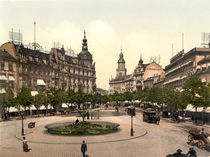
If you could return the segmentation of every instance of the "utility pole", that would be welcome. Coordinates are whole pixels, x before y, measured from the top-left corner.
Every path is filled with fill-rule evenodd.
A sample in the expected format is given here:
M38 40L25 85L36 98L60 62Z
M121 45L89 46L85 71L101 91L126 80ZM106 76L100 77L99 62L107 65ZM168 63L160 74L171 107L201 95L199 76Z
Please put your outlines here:
M34 21L34 50L36 50L36 21Z

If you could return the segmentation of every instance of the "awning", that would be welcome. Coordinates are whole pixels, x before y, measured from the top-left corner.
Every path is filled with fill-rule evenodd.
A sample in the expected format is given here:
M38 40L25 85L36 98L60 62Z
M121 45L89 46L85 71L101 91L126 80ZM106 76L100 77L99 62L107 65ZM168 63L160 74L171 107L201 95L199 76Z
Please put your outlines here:
M203 82L206 82L206 79L204 78L203 77L201 81Z
M0 94L6 93L5 89L3 88L0 89Z
M15 81L15 80L13 76L9 76L9 81Z
M38 91L31 91L31 95L34 96L38 94Z
M37 85L40 86L45 86L46 85L44 81L42 79L38 79L37 81Z
M8 80L7 79L5 75L0 75L0 80L4 81Z
M210 112L210 107L205 108L201 107L198 107L197 110L197 112L204 112L202 111L206 112ZM193 106L189 104L188 106L187 104L186 111L196 112L195 111L195 107L193 107Z

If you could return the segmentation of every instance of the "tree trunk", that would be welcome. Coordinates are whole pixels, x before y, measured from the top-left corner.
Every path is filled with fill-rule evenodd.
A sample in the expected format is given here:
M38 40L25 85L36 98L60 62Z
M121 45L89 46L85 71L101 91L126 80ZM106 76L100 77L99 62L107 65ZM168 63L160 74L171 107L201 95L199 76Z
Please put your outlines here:
M48 111L48 105L44 105L46 110L45 111L45 115L47 115Z
M205 111L203 107L202 115L202 119L203 125L205 124L204 113Z
M195 122L197 125L197 107L195 107Z

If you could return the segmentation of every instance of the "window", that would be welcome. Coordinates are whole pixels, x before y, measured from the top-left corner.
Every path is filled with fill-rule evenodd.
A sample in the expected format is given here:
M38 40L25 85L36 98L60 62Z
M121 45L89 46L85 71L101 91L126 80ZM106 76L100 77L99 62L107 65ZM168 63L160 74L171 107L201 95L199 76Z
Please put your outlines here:
M9 89L10 87L13 91L14 89L14 82L10 82L9 85Z
M22 80L22 87L25 87L26 83L25 80Z
M31 81L33 80L29 80L29 85L28 83L29 87L31 87Z
M33 86L35 87L37 84L37 80L35 78L33 81Z
M9 71L13 71L13 64L11 63L9 63Z
M4 70L5 64L3 63L1 63L1 70Z
M22 73L25 73L25 66L22 66Z
M31 71L31 67L28 68L28 73L32 72Z

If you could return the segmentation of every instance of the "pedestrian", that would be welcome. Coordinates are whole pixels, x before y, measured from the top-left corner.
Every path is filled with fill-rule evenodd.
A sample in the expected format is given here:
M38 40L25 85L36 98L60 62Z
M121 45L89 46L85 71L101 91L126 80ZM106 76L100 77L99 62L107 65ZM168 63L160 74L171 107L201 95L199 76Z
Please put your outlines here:
M84 140L83 141L83 142L81 146L81 150L83 154L83 157L87 157L85 155L85 153L87 150L87 146Z
M28 144L26 138L24 136L22 141L23 143L23 152L29 152L31 149L28 148Z
M187 154L185 154L189 157L197 157L196 151L192 148L189 148L189 150Z
M185 157L185 154L180 153L183 151L180 149L179 148L176 152L176 153L173 154L173 157Z
M89 111L87 111L87 118L89 121Z
M78 124L79 122L78 117L75 122L75 124Z
M160 117L161 116L157 115L156 119L158 126L160 122Z

